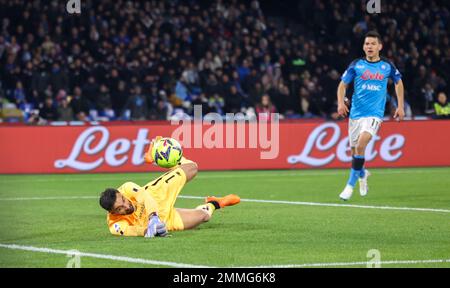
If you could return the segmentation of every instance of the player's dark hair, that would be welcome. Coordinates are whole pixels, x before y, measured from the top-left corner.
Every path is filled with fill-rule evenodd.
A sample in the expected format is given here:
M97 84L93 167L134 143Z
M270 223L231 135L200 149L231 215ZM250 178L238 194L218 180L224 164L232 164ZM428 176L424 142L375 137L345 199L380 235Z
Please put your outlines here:
M113 207L116 200L117 194L119 191L116 189L112 188L108 188L101 194L99 202L101 207L108 211L111 211Z
M381 43L382 43L382 39L380 34L377 31L373 30L371 31L370 31L365 34L365 38L377 38L378 42Z

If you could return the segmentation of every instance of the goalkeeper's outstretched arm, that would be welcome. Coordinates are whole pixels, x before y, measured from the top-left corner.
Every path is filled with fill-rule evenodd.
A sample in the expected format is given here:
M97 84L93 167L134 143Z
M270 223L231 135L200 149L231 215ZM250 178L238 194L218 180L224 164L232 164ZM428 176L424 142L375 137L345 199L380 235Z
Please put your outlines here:
M174 167L177 168L181 168L184 172L188 181L192 180L197 174L198 172L198 167L197 163L194 162L185 158L186 157L182 157L182 158L179 165Z
M180 168L185 172L186 176L188 182L189 181L195 177L198 171L198 167L196 163L183 157L182 157L179 164L172 168L169 169L173 169ZM151 140L147 153L145 153L144 158L145 162L148 163L153 163L154 160L151 154L152 148L154 143L163 137L159 136L158 136Z

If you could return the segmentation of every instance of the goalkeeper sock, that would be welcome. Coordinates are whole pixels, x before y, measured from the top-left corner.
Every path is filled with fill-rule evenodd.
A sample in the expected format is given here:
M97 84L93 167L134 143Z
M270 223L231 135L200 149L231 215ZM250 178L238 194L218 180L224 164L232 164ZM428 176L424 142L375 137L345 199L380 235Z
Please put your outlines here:
M210 201L206 204L212 204L215 208L216 209L220 209L221 208L219 203L216 201Z
M205 211L211 217L213 213L216 209L220 209L220 205L219 208L216 208L216 204L215 206L212 202L218 203L214 201L211 202L208 202L210 203L200 205L195 208L196 209Z

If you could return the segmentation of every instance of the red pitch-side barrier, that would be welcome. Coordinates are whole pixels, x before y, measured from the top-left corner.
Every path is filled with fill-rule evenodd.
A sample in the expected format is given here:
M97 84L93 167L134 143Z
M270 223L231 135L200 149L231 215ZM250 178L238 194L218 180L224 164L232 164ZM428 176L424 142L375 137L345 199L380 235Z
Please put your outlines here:
M310 123L294 122L280 123L278 131L266 126L266 131L260 130L246 124L242 131L235 127L223 125L199 125L182 130L180 126L165 124L146 124L69 127L0 126L0 174L23 173L41 173L142 172L160 169L143 163L143 155L147 147L148 140L158 135L173 136L183 143L185 156L199 163L200 170L333 168L348 167L351 160L348 143L346 122L330 122ZM367 167L406 167L429 166L450 166L450 121L404 121L406 122L383 122L379 135L368 147L366 155ZM234 135L224 133L227 129L234 131Z

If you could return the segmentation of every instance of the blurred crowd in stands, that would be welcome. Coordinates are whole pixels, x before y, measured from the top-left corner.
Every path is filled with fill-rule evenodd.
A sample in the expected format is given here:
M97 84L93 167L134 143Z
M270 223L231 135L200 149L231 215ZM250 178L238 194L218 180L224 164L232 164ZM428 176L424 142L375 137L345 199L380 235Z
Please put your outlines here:
M258 1L216 0L166 1L82 0L82 14L68 14L65 1L0 0L0 118L4 121L23 121L42 125L49 121L96 120L166 120L192 117L194 105L201 105L203 113L215 112L221 114L242 112L245 116L262 115L277 111L286 119L307 118L336 119L336 90L341 75L353 59L363 56L362 47L364 33L376 29L383 37L383 55L393 61L402 74L406 90L407 116L425 115L444 118L450 115L448 99L450 68L450 12L446 0L411 1L382 1L382 14L367 14L365 1L307 0L289 2L285 13L275 13ZM388 98L387 117L396 106L394 88L390 87Z

